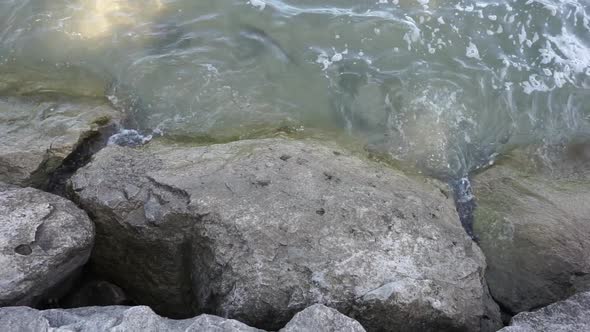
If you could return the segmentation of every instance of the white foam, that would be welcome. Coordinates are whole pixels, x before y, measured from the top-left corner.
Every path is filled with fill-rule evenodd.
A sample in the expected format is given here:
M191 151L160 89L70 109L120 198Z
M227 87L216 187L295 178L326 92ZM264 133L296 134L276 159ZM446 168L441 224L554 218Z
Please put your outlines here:
M256 7L260 10L264 10L266 6L266 5L265 1L261 0L250 0L249 2L252 6Z
M469 58L474 58L480 60L481 60L478 48L477 47L474 43L470 41L468 46L466 48L466 56Z

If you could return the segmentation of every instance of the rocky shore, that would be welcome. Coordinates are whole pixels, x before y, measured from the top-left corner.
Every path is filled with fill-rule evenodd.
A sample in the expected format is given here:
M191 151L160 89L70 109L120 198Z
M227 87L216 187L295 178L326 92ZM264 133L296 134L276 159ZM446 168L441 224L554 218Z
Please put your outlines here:
M539 153L540 147L518 147L471 180L477 202L473 227L479 243L473 242L462 227L449 186L437 180L406 173L358 151L317 139L294 139L284 135L219 144L176 143L160 139L139 147L106 146L106 140L124 118L101 99L4 99L0 103L0 246L0 323L9 331L49 331L55 329L87 331L391 331L498 331L520 331L583 331L590 319L590 258L590 146L585 141Z

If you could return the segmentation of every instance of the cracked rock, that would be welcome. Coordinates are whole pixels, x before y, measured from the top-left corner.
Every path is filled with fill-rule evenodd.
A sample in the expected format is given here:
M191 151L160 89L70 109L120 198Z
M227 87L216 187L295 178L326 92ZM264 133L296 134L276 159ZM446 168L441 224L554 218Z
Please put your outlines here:
M82 98L64 98L54 97L50 98L32 97L25 98L3 97L0 100L0 131L2 135L0 142L0 181L21 186L33 186L39 188L47 187L50 175L60 167L66 158L70 157L86 139L98 135L107 128L112 127L121 120L122 114L112 108L102 99Z
M0 182L0 305L35 305L46 297L50 291L64 283L70 276L88 260L93 243L94 227L88 216L71 202L60 197L30 188L18 188Z
M499 326L499 310L489 297L484 279L485 261L482 253L463 231L452 200L443 195L437 182L409 177L388 167L349 153L333 154L341 148L310 140L264 139L200 147L166 145L157 141L136 149L110 146L97 153L90 164L82 168L72 177L68 192L94 219L98 231L92 260L93 268L123 288L138 303L151 305L158 313L176 317L188 317L200 311L240 320L259 328L274 330L281 328L298 312L318 302L356 319L369 331L495 331Z

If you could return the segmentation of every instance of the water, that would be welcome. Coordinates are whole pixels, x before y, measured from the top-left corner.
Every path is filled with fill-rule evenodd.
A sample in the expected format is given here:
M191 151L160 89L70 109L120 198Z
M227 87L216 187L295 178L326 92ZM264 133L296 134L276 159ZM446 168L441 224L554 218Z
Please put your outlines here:
M52 93L106 97L130 115L132 129L176 137L207 137L220 139L243 136L267 128L291 127L303 131L340 132L369 147L415 166L421 171L445 179L460 179L512 145L541 142L560 142L590 135L590 4L587 0L473 1L437 0L105 0L0 0L0 95L18 95Z

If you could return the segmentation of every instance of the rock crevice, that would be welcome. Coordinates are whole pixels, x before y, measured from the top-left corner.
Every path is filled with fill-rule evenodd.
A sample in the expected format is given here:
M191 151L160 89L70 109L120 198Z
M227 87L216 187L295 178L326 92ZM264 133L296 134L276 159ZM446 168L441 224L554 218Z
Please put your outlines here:
M66 175L70 175L96 151L105 144L106 140L122 120L123 114L109 106L108 101L99 98L75 97L49 96L23 97L0 97L0 130L3 134L3 138L0 142L0 181L22 186L32 186L43 190L60 191L58 187L65 182Z

